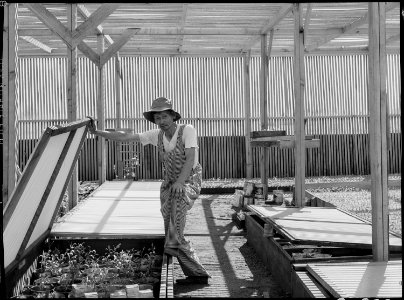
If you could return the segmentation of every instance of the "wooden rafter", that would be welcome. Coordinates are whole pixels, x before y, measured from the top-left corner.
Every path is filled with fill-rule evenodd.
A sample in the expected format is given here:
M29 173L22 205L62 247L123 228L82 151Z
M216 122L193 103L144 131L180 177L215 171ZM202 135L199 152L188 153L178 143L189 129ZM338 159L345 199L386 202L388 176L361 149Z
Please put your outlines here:
M179 26L181 35L179 35L178 40L178 46L179 44L178 51L181 53L183 49L184 36L183 31L184 33L184 27L186 19L188 8L188 4L184 3L183 2L182 9L182 16L181 21Z
M21 38L37 47L43 50L48 53L52 53L52 48L48 46L34 38L30 36L20 36Z
M100 55L98 54L87 45L86 43L82 42L77 45L77 48L88 58L97 66L101 65L100 64Z
M125 44L134 36L138 30L139 32L139 28L127 28L122 34L119 39L107 48L100 56L100 66L103 66L114 54L118 52L121 47Z
M41 4L37 3L24 3L24 5L30 9L51 31L57 35L71 48L72 46L72 38L71 33L60 21Z
M313 44L306 47L306 52L310 52L316 49L332 40L341 36L344 34L346 34L350 33L354 31L359 27L367 24L368 20L368 13L365 14L365 15L354 22L343 27L339 29L340 32L335 34L329 35L322 38L317 42ZM386 12L395 8L399 6L400 2L392 2L394 3L389 3L386 7Z
M118 8L120 4L112 4L106 3L97 9L94 13L89 16L89 18L76 28L72 35L72 47L77 46L85 37L96 29L98 25L99 25L111 14Z
M272 19L265 25L261 28L260 32L261 36L263 34L267 34L271 29L275 28L276 25L283 20L283 18L289 14L292 10L293 9L293 5L292 4L288 4L283 6L282 7L276 15L276 18ZM243 47L242 52L244 52L251 48L257 43L260 41L260 37L256 38L255 38L245 46Z
M400 41L400 32L399 34L391 36L387 39L386 40L386 45L393 42L398 41Z
M89 18L91 14L88 10L85 5L81 4L79 4L78 7L78 11L81 16L85 22L88 18ZM109 44L113 44L114 42L112 38L107 34L104 36L106 40ZM96 28L96 33L102 33L103 35L104 28L100 25L99 24Z
M303 32L304 38L304 46L306 47L308 43L307 44L308 39L308 35L310 22L312 9L312 3L308 3L308 4L305 17L304 28L304 34Z

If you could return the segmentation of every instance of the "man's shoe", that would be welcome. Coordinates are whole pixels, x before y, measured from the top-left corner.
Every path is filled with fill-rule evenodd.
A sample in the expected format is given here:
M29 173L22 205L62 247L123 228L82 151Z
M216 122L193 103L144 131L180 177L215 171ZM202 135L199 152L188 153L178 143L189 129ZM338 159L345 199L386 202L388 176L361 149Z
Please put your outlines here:
M210 277L204 276L188 276L188 277L181 279L177 279L176 282L178 284L208 284L208 278Z

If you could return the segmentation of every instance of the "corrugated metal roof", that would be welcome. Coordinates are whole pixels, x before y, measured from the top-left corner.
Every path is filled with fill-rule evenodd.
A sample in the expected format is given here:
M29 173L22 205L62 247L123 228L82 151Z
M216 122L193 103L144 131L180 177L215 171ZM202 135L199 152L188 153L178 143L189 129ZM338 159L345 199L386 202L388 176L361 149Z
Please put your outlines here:
M141 29L118 51L122 55L239 55L250 49L252 55L260 55L260 34L265 33L275 24L271 55L293 55L294 39L293 3L123 3L99 25L98 29L108 36L109 41L117 41L126 28L137 28ZM324 50L328 52L345 50L350 51L366 50L368 45L368 2L336 3L301 3L303 23L305 27L305 41L306 51L314 53ZM18 9L18 21L19 35L18 46L18 55L65 55L67 48L61 38L54 33L25 5L20 3ZM391 52L398 52L400 48L400 9L399 2L387 2L386 7L386 28L387 50ZM42 5L65 26L67 25L68 4L54 4L46 3ZM79 3L78 8L78 27L104 3ZM83 39L88 46L97 52L97 31L93 31ZM107 42L106 47L111 44Z

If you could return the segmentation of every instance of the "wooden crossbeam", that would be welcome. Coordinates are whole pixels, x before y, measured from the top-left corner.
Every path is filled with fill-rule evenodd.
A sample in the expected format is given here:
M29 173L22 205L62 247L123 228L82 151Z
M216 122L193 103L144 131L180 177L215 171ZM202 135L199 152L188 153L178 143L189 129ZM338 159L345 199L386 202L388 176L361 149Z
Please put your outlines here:
M37 47L43 50L48 53L52 53L52 48L43 43L36 39L30 36L20 36L21 38Z
M88 18L89 18L91 14L88 10L85 5L81 4L79 4L78 7L78 11L81 16L85 22ZM107 34L104 35L104 36L106 40L109 44L113 44L114 42L111 37ZM104 33L104 30L102 26L100 25L99 24L96 28L95 32L98 33Z
M98 25L99 25L111 14L118 8L120 4L112 4L106 3L101 6L92 14L88 18L88 19L76 28L72 35L72 46L74 47L78 45L85 37L96 29Z
M86 43L82 42L77 45L77 48L88 58L98 67L100 66L100 55L98 54L87 45Z
M308 35L310 22L312 9L312 3L308 3L308 4L305 17L304 28L304 34L303 32L304 38L304 46L306 47L308 43L307 44L308 39Z
M269 20L269 22L261 28L260 33L261 35L266 34L271 30L275 28L277 24L283 20L283 18L291 12L293 8L293 4L288 4L281 7L281 8L274 19ZM260 41L260 37L255 37L250 41L242 48L242 52L244 52L252 48L256 44Z
M387 39L386 40L386 45L388 45L388 44L393 42L401 40L400 39L400 32L399 34L391 36Z
M40 20L54 33L60 37L68 46L68 47L72 48L72 38L71 33L60 21L41 4L37 3L24 3L24 5L30 9L38 18Z
M368 13L365 14L365 15L354 22L345 26L342 28L340 28L340 33L338 33L326 36L322 38L317 42L313 44L306 47L306 52L310 52L316 49L334 39L339 37L344 34L350 33L357 29L359 27L367 24L368 20ZM386 12L391 10L399 6L400 2L393 2L386 5Z
M126 44L139 30L139 28L127 28L122 34L118 40L116 41L105 50L100 56L100 66L102 66L115 54L120 50L122 46Z
M287 148L295 148L296 146L296 141L294 140L279 140L281 141L277 141L277 146L282 149ZM304 147L307 148L319 148L320 146L320 139L309 139L304 141Z
M270 141L290 141L295 140L295 136L289 136L283 135L285 136L276 136L258 137L253 137L252 136L251 141L263 141L261 142ZM313 139L316 137L313 135L305 135L305 140Z

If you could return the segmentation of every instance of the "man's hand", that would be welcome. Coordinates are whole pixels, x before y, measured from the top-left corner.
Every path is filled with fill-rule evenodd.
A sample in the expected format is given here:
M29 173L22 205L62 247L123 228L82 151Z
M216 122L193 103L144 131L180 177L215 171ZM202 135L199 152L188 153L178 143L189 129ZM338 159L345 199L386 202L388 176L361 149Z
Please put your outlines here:
M184 184L179 182L175 182L171 187L171 195L174 197L178 198L182 196L185 191L184 186ZM186 199L186 197L183 198ZM188 205L188 200L187 203Z
M89 127L87 128L89 128L89 132L92 134L94 134L96 130L96 126L95 122L93 118L89 116L86 117L90 119Z

